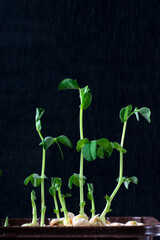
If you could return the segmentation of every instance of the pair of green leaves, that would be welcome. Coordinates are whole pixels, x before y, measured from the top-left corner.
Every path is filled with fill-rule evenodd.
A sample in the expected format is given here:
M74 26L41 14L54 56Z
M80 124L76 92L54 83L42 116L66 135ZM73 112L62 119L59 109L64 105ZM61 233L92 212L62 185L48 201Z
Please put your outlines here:
M72 148L72 144L69 138L64 135L61 135L55 138L48 136L45 138L44 137L43 141L38 145L43 146L44 149L46 150L52 145L55 143L57 144L60 150L62 157L63 159L63 154L61 149L58 143L61 143L66 146L70 148Z
M72 89L74 89L79 90L80 94L81 103L80 107L85 110L90 106L92 99L92 94L90 92L90 88L89 90L88 86L84 87L85 88L80 88L76 80L72 79L65 79L61 81L58 87L59 90Z
M49 188L49 192L51 196L54 196L56 194L56 190L57 191L61 188L62 182L61 178L57 177L52 177L51 180L51 187Z
M97 156L102 159L106 156L106 157L110 157L112 153L114 148L121 152L126 153L126 151L125 149L121 147L121 145L116 142L113 143L108 140L109 139L103 138L102 138L98 140L89 141L88 137L78 141L77 144L76 149L78 152L82 151L84 158L88 161L92 161L96 159L97 157Z
M80 175L76 173L74 173L69 179L68 184L68 186L71 190L72 188L72 186L73 184L78 187L80 186ZM86 178L87 177L83 176L83 186L85 184Z
M104 155L108 157L112 154L113 148L111 143L108 139L104 138L97 140L89 141L88 137L83 139L78 141L77 144L76 148L78 152L82 151L84 158L88 161L92 161L96 159L98 155L98 157L103 158L104 156Z
M35 187L37 187L41 185L41 183L42 177L35 173L32 174L25 179L24 181L24 185L28 185L29 182L31 182L31 184ZM47 178L44 174L44 178L42 179L47 179Z
M132 109L132 105L129 105L121 109L120 114L120 118L122 123L126 122L131 115L135 114L138 121L139 121L139 114L141 114L149 123L151 122L150 115L151 117L151 112L149 108L145 107L143 107L139 109L136 106L133 112Z
M124 183L124 185L126 188L127 190L131 181L133 183L135 184L138 184L138 178L134 176L130 177L122 177L121 183ZM117 178L117 183L119 180L119 178Z

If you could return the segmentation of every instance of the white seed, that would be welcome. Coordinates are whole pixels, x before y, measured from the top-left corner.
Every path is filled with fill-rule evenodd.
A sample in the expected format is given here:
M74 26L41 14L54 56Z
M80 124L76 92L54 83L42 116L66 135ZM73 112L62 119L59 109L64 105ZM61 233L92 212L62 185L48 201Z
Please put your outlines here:
M75 216L72 212L68 212L68 216L67 214L68 218L69 218L73 219Z
M74 226L90 226L90 224L88 220L88 218L86 214L83 216L79 214L80 215L75 216L72 220L73 227Z

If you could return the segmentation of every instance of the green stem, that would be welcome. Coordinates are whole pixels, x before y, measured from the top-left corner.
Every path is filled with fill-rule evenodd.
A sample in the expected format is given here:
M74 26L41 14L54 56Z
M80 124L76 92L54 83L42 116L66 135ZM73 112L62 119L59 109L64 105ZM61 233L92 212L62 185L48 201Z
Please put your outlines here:
M41 179L41 219L40 226L44 226L45 213L46 209L45 202L44 185L44 180L45 164L45 149L43 148L42 163Z
M110 197L110 198L107 202L105 208L102 213L100 217L100 218L104 220L105 219L105 215L106 215L110 208L111 204L112 201L119 189L122 183L123 171L123 154L124 153L120 152L120 163L119 176L119 180L117 185ZM124 121L122 134L121 141L121 145L123 148L124 143L125 133L126 132L127 120L125 123Z
M92 213L92 217L96 216L95 215L95 207L94 198L92 198L91 203L92 207L91 211Z
M56 194L56 192L53 196L55 207L57 219L60 219L60 215L57 201Z
M64 216L66 220L67 225L69 225L68 212L66 208L65 201L62 197L61 191L60 187L58 190L58 194L61 206L62 206L62 209L64 213Z
M85 206L84 199L83 184L83 170L84 160L83 155L81 150L80 159L80 170L79 174L80 178L79 177L80 197L80 214L83 215L84 215L84 204ZM83 139L83 109L84 108L80 107L80 118L79 116L80 120L80 139Z
M32 223L33 225L37 223L37 210L34 196L34 192L32 190L31 194L31 198L32 208Z

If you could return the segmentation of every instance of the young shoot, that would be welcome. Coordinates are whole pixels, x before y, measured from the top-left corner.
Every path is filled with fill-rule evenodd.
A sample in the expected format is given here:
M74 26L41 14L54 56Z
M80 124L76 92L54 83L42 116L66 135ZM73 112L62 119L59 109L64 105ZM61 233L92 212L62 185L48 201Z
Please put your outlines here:
M68 137L61 135L55 138L48 136L44 138L43 137L41 131L42 127L41 123L41 119L44 113L44 109L42 108L36 108L36 112L35 121L36 129L38 133L41 140L40 144L38 145L42 146L42 159L41 176L35 173L31 174L30 176L25 179L24 184L27 185L31 180L32 185L36 187L41 186L41 217L40 226L44 226L45 214L46 209L45 202L44 182L44 181L47 177L45 175L45 168L46 154L46 150L55 143L56 143L58 147L63 159L63 155L62 150L59 143L61 143L66 146L72 148L72 144Z
M49 192L50 194L53 198L55 207L54 212L56 215L57 219L60 219L60 215L58 206L56 192L57 192L56 187L56 179L57 178L53 177L51 179L51 187L49 188Z
M88 189L88 193L87 196L88 198L91 202L91 209L92 217L91 215L92 219L95 215L95 206L93 193L94 191L93 184L92 183L88 183L87 185Z
M87 86L83 88L80 88L76 80L70 79L64 79L59 85L58 89L60 90L69 89L75 89L79 91L80 99L80 103L79 120L79 124L80 138L81 140L84 138L83 135L83 110L85 110L90 106L92 98L92 96L90 92L90 90ZM84 197L83 187L85 180L83 179L85 179L83 175L83 167L84 163L83 154L81 150L80 157L80 166L78 178L80 190L80 214L83 215L84 215L84 208L85 204Z
M6 227L11 226L9 224L9 220L8 215L5 219L4 227Z
M107 213L111 211L110 207L113 199L117 193L123 182L127 190L130 182L131 182L137 185L138 181L137 177L133 176L134 177L123 177L123 154L127 151L123 148L126 130L127 123L129 118L134 114L135 114L138 121L139 121L139 114L143 116L149 123L151 122L150 118L151 112L149 108L145 107L143 107L139 109L136 107L132 112L132 105L128 105L128 106L121 109L120 114L120 119L123 124L123 128L122 133L120 146L118 143L113 143L113 148L116 148L120 153L120 157L119 174L119 178L117 179L118 183L117 183L116 187L110 196L106 195L105 197L106 201L106 205L100 217L103 220L105 220L105 217Z
M27 223L22 225L23 227L38 226L39 225L37 221L37 210L35 201L36 199L36 194L34 190L33 189L31 193L31 197L32 211L32 222L31 223Z
M61 210L64 214L64 219L65 217L64 224L66 226L70 226L71 224L68 217L68 212L66 206L65 199L66 197L70 197L72 195L68 193L64 195L61 193L61 188L62 182L61 178L57 177L55 179L55 187L58 192L58 195L60 203L62 208Z
M74 89L79 90L80 100L79 124L80 138L81 139L77 142L77 146L76 148L79 153L80 151L80 163L79 174L75 173L70 177L68 185L70 189L72 188L72 184L79 187L80 189L80 215L84 217L84 208L85 204L84 197L83 186L85 183L86 178L83 174L84 162L84 158L88 161L92 161L96 159L97 157L104 158L104 156L110 157L112 153L113 149L112 144L108 139L104 138L97 140L89 141L89 139L88 138L84 138L83 133L83 110L85 110L90 106L92 98L92 96L88 87L80 88L76 80L70 79L64 79L59 85L58 89L60 90L69 89Z

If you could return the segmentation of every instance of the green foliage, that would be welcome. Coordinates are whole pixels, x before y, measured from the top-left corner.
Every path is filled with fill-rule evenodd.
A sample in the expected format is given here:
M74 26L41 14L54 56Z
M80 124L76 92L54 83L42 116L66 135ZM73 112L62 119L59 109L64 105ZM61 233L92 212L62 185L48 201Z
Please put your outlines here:
M151 117L151 112L149 108L145 107L143 107L139 109L136 106L133 112L132 111L132 105L129 105L121 109L120 114L120 118L122 123L126 122L131 115L135 114L138 121L139 121L139 114L141 114L149 123L151 122L150 115Z
M136 118L139 112L149 123L151 122L150 115L151 117L151 112L149 108L145 107L143 107L139 109L137 108L135 109L135 113L136 115L137 113ZM139 117L137 119L139 122Z
M28 185L29 182L31 182L31 184L35 187L37 187L41 185L42 177L35 173L32 174L25 179L24 181L24 185ZM44 179L48 179L47 178L44 174Z
M105 201L110 201L110 197L106 194L104 198L107 200Z
M94 140L90 142L85 144L82 148L82 152L84 157L87 161L92 161L96 159L97 155L96 151L97 145L96 140Z
M73 196L69 193L65 193L67 194L62 194L62 198L65 199L66 197L70 197Z
M93 196L94 188L92 183L87 183L88 190L87 197L90 201L93 201Z
M36 108L36 113L35 117L36 127L37 131L40 132L42 128L41 124L41 120L39 119L41 119L43 115L45 110L42 108Z
M58 191L61 187L62 183L62 179L58 177L56 177L55 180L55 189Z
M68 137L64 136L65 135L61 135L55 138L49 136L45 137L43 141L38 145L43 146L43 147L46 151L52 144L53 146L53 144L58 142L63 144L67 146L68 147L72 148L72 144Z
M61 81L58 87L59 90L72 89L79 89L79 86L76 80L70 79L65 79Z
M112 147L120 152L125 153L128 151L122 147L119 143L115 142L114 142L112 146L114 146Z
M88 86L85 87L80 89L80 93L81 103L80 107L84 109L85 110L90 106L92 99L92 94L90 92L90 88L89 90Z
M107 139L106 138L102 138L98 140L97 141L97 146L98 144L101 149L102 150L98 150L102 152L103 151L105 156L110 157L113 151L113 147L111 142Z
M80 184L80 174L78 174L74 173L69 179L68 184L68 186L71 190L72 188L73 183L75 186L79 187L80 186L79 182ZM83 186L85 183L86 178L84 175L83 178Z
M121 109L120 114L120 118L122 123L126 122L128 119L132 111L132 105L129 105Z
M51 196L54 196L56 193L56 187L55 186L56 182L56 178L55 177L51 177L51 187L49 188L49 192Z
M124 185L126 188L127 190L131 181L132 183L137 184L138 184L138 178L134 176L130 177L129 178L127 177L122 177L121 183L124 183ZM117 183L119 180L119 178L117 178Z
M9 220L8 215L5 219L4 227L6 227L11 226L9 224Z
M2 176L2 170L0 168L0 176Z
M84 138L80 140L77 142L76 150L79 152L80 152L83 146L87 143L89 143L89 139L88 138Z

